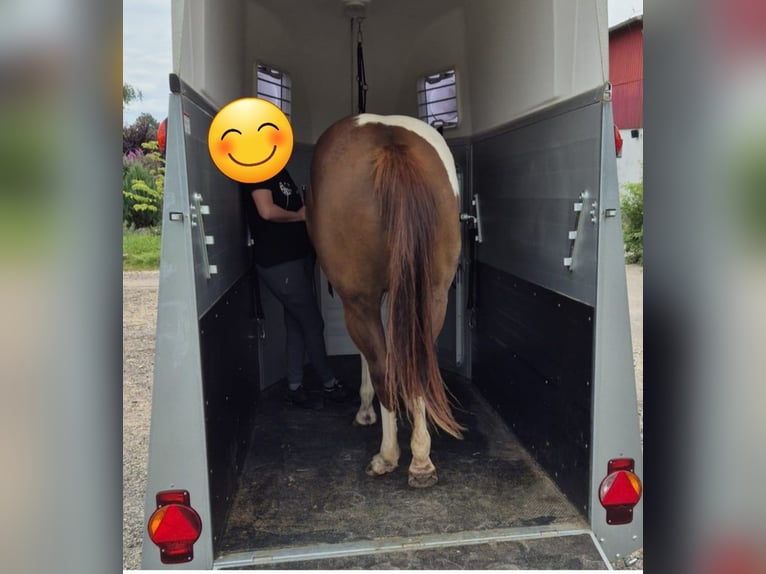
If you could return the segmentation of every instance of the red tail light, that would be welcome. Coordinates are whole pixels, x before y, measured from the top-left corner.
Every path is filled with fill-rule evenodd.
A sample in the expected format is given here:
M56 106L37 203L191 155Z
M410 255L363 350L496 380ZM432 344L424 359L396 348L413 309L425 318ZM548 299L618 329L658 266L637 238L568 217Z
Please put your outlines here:
M157 135L157 140L160 152L164 157L166 149L166 144L167 118L165 118L160 124L158 128Z
M615 147L616 153L616 157L620 158L622 155L623 143L623 139L617 126L614 124Z
M606 522L612 525L626 524L632 522L633 516L633 509L640 500L642 492L642 485L640 480L634 472L634 460L627 458L609 460L608 466L608 474L601 483L599 489L599 498L607 513Z
M190 496L188 491L182 490L161 491L156 495L157 508L150 518L147 526L150 539L160 548L162 563L171 564L187 562L193 560L193 545L198 539L201 533L202 526L200 516L190 505Z

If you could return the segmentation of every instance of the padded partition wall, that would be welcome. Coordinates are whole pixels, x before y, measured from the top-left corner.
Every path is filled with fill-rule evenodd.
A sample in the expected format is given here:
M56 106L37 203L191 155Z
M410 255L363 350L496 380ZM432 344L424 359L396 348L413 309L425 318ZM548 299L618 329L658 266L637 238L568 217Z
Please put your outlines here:
M603 90L599 89L476 139L473 145L473 186L481 205L483 241L477 255L479 260L491 266L592 306L595 302L597 225L590 212L598 198L600 179L601 106L600 100ZM573 258L571 265L564 264L567 257Z
M600 172L601 110L600 91L584 95L476 140L473 146L473 191L479 198L482 220L483 242L477 249L477 310L472 349L474 382L484 391L530 451L573 502L585 512L589 504L593 354L593 323L596 288L596 266L597 218L591 218L589 208L599 198ZM565 265L567 256L572 258L571 265Z
M214 107L194 92L185 88L182 103L183 110L181 120L184 137L186 159L189 211L188 221L193 247L195 284L198 315L203 316L227 290L249 269L250 261L247 239L247 226L242 210L239 184L228 178L216 168L210 159L207 139L210 123L216 112Z

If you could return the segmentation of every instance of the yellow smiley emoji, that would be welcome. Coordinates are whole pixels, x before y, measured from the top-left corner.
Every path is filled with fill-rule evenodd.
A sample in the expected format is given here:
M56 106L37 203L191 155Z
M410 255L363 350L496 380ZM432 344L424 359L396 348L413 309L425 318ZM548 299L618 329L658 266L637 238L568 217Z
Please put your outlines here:
M220 171L231 179L244 183L257 183L265 181L276 175L286 166L293 149L293 135L292 128L286 116L277 106L266 100L255 98L242 98L225 105L212 120L208 135L208 147L211 158Z

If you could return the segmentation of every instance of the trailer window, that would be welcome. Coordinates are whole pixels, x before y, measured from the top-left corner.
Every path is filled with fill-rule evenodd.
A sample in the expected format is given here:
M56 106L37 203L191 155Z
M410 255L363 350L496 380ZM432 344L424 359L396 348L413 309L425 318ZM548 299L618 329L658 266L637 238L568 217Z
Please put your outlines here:
M458 126L458 114L456 80L455 69L450 69L445 71L419 78L417 82L418 112L419 118L434 127L453 128Z
M289 119L291 115L291 83L289 75L282 71L262 63L258 63L256 77L256 93L257 97L270 101L279 107Z

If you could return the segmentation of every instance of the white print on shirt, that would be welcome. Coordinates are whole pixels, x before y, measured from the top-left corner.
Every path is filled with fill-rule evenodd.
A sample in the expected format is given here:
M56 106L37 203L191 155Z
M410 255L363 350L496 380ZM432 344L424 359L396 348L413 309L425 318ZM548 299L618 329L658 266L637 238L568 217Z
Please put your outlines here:
M289 202L291 194L292 196L293 191L289 184L281 181L279 183L280 190L286 197L286 207L289 207Z

